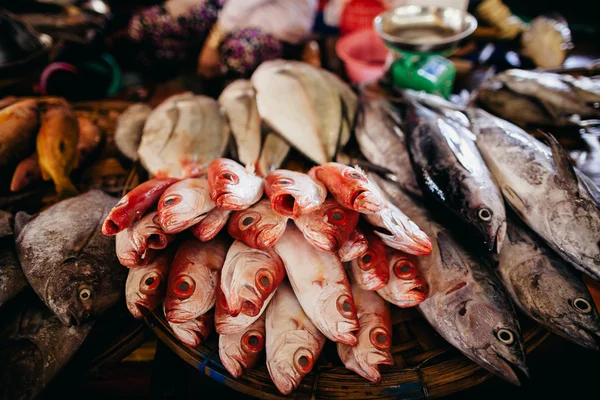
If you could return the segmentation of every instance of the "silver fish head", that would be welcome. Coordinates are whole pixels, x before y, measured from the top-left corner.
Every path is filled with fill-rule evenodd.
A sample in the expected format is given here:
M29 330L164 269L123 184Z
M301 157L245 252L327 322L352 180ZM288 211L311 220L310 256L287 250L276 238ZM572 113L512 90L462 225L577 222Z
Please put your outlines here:
M270 375L278 389L284 394L289 394L295 389L306 374L311 371L315 363L323 343L306 330L294 330L285 333L278 338L274 344L273 357L267 361L267 365Z
M192 226L204 219L210 210L216 207L210 198L208 186L206 179L187 179L177 183L165 191L160 199L157 207L160 225L165 233L178 233Z
M324 288L320 293L315 303L315 313L319 315L318 319L324 326L319 327L329 332L326 336L336 339L334 341L352 346L356 345L357 341L355 332L359 330L356 308L352 295L347 286L330 282Z
M94 266L93 261L81 260L68 260L53 274L49 277L44 297L47 305L65 325L82 325L93 317L101 314L115 303L122 295L124 288L122 282L118 282L100 275ZM123 274L127 272L124 268Z
M467 210L465 210L465 214L471 222L471 226L474 226L483 240L485 246L491 251L499 253L506 235L506 231L507 225L504 204L501 196L498 192L496 188L487 188L482 190L479 197L478 195L468 199Z

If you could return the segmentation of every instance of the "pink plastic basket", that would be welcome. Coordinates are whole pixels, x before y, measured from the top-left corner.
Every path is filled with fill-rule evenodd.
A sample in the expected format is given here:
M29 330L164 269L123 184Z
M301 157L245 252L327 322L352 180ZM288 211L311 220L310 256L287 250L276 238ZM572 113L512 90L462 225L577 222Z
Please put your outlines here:
M355 83L376 81L385 74L384 68L387 55L389 51L377 33L372 29L363 29L344 36L339 39L336 45L336 52L338 56L344 63L347 75L351 81Z

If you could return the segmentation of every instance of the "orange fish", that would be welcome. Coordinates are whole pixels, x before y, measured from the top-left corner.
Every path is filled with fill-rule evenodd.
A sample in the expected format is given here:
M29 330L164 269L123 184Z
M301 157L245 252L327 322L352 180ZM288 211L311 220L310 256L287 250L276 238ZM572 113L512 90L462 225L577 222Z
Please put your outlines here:
M35 136L39 124L38 107L38 103L34 100L23 100L0 110L0 169L17 164L21 160L34 150Z

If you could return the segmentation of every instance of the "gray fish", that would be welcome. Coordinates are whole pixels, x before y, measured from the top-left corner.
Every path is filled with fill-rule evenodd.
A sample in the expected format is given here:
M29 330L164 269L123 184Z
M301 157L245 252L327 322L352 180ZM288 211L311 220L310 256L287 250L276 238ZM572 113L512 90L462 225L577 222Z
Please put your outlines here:
M28 285L27 280L19 264L14 244L14 240L12 234L12 215L0 210L0 307L23 290Z
M528 231L526 227L516 220L510 220L505 243L499 257L498 271L503 284L517 306L526 314L550 331L578 344L596 350L600 349L600 317L594 305L594 301L581 277L539 239Z
M420 197L422 193L417 181L410 162L410 158L406 143L406 136L400 127L401 123L400 115L393 105L384 98L371 95L363 92L360 97L359 109L356 119L355 135L362 153L370 163L380 166L384 166L393 173L397 183L405 190Z
M499 189L473 141L468 137L472 134L464 127L445 118L416 103L407 106L408 147L417 179L423 191L454 216L473 232L489 251L500 252L506 228L506 218L503 200Z
M7 315L5 320L0 322L0 389L0 399L22 400L35 398L45 388L78 350L92 328L92 323L74 327L67 327L31 293L28 298L20 298L14 309Z
M477 138L477 145L490 170L496 179L508 204L528 226L546 241L559 255L578 269L595 279L600 281L600 210L585 186L579 183L579 179L565 152L551 135L547 136L551 150L525 131L510 123L493 116L482 110L472 109L470 115Z
M86 193L58 203L43 211L23 226L25 215L21 213L17 214L15 226L17 254L24 272L30 284L37 294L65 325L79 325L101 314L120 300L124 293L127 270L120 265L115 253L115 238L103 235L101 229L102 223L118 200L98 190L93 190Z
M127 108L119 117L115 131L114 138L115 144L121 153L130 159L134 161L139 158L137 151L140 143L145 123L152 110L150 106L144 103L136 103Z
M513 308L497 276L484 265L483 261L461 248L446 229L434 222L428 212L395 185L371 174L370 178L375 180L389 196L391 201L399 207L431 237L433 248L431 255L420 258L420 270L429 288L428 297L417 306L420 312L440 335L469 358L484 368L514 384L519 385L518 369L527 375L525 357L519 324Z
M600 139L598 136L590 134L582 134L581 136L588 148L588 151L581 153L579 157L576 160L577 167L592 180L596 186L600 184Z

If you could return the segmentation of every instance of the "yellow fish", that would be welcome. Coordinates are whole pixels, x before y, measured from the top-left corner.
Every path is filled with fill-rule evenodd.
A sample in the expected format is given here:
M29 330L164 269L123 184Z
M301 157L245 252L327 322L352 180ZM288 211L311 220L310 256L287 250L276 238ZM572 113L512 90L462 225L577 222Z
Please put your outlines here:
M78 121L70 106L62 99L48 101L41 119L41 127L37 137L37 150L42 177L46 181L52 179L55 185L56 191L59 198L64 198L76 195L77 191L69 177L77 162L77 150L79 131Z
M36 130L39 124L38 107L36 100L22 100L0 110L0 169L10 166L14 166L24 158L33 152Z

